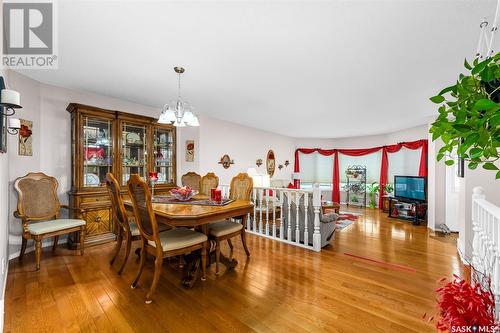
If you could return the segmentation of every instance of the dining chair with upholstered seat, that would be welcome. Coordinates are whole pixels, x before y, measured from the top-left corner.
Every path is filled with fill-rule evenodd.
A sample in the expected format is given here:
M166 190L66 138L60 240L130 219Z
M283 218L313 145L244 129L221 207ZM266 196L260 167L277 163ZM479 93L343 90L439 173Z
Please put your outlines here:
M146 253L155 257L155 267L153 280L149 291L146 296L145 302L148 304L152 302L152 296L157 286L161 273L163 260L164 258L188 254L197 250L201 250L202 281L206 280L207 242L208 238L205 234L185 228L177 228L166 231L160 233L158 225L151 201L151 195L147 184L136 174L132 174L127 184L133 207L136 223L140 232L141 238L141 251L139 269L131 287L135 289L142 273L145 262Z
M126 245L126 250L124 259L117 273L121 275L127 262L131 249L132 241L140 240L141 238L139 230L133 218L129 217L125 208L118 181L116 179L111 173L106 173L106 186L108 190L113 210L114 219L118 228L117 233L117 242L113 256L110 261L110 265L113 265L120 251L123 240L125 237Z
M15 180L14 187L18 195L17 211L13 215L22 220L23 228L21 251L19 257L19 261L22 261L27 245L27 240L34 239L35 243L35 254L36 270L40 270L41 252L41 246L43 238L54 237L53 250L56 249L59 236L73 232L80 232L80 254L84 255L84 247L86 227L86 222L81 219L65 219L59 218L61 208L69 209L68 205L61 205L58 198L57 193L58 183L56 178L48 176L43 173L28 173L28 174Z
M244 221L240 223L227 220L214 223L209 226L209 236L216 241L216 274L219 275L220 242L224 240L228 241L229 246L233 249L230 239L237 236L241 236L241 240L247 257L249 257L250 253L247 247L246 240L245 226L243 225ZM253 186L253 179L245 173L241 173L232 178L230 186L230 199L239 200L245 200L249 201Z
M202 195L210 196L211 192L211 189L216 188L217 188L219 183L219 179L214 173L210 172L201 178L200 185L199 193Z
M198 174L194 172L189 172L183 175L182 174L181 180L182 186L188 186L192 188L194 190L199 191L200 187L201 176Z

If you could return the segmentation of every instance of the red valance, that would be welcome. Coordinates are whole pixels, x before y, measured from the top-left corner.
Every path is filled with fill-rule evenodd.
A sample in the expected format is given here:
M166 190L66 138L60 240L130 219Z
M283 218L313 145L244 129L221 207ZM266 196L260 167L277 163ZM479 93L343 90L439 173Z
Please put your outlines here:
M339 153L350 156L362 156L374 153L382 150L381 168L380 175L380 184L379 207L382 207L383 202L382 198L384 194L383 187L387 184L388 172L388 153L396 153L403 147L414 150L422 148L419 166L419 176L427 176L427 163L428 141L425 139L409 142L404 142L396 144L363 149L332 149L308 148L300 148L295 151L295 157L294 172L300 172L299 157L299 153L308 154L317 152L324 156L329 156L334 155L332 187L332 201L339 203L340 201L340 178L339 161L338 157ZM295 180L295 187L300 188L300 181Z

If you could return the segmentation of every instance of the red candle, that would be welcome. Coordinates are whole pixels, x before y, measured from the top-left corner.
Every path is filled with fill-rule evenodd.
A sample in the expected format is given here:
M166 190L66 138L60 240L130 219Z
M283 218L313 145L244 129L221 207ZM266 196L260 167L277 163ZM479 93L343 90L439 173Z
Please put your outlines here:
M149 172L149 177L151 181L157 181L158 179L158 173L156 172Z
M210 195L211 200L214 200L215 198L215 191L217 190L216 188L212 188L211 191L211 197Z
M219 204L222 200L222 195L221 190L217 190L217 188L214 192L214 201L218 202Z

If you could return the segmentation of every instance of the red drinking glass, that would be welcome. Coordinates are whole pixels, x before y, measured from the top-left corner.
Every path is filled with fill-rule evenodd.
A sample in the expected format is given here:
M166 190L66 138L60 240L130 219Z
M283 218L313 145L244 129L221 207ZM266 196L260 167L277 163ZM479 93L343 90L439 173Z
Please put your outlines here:
M158 179L158 172L149 172L149 179L154 182L156 182Z

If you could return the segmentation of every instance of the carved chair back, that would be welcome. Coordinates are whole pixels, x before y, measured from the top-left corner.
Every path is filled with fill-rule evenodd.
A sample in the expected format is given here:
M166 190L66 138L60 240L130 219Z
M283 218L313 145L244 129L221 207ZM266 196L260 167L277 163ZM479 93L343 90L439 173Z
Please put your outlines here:
M114 218L118 223L126 232L130 232L130 228L128 218L126 211L120 191L120 187L118 182L112 173L107 173L105 178L106 180L106 185L111 201L113 209Z
M56 178L48 176L43 173L28 173L28 174L15 180L14 187L18 194L17 212L23 217L23 222L47 220L52 219L56 219L59 217L59 213L61 206L57 194L58 183Z
M137 174L132 174L127 182L127 186L133 205L133 209L137 226L138 226L141 236L150 241L154 241L157 248L161 248L161 243L159 237L159 229L152 206L151 197L147 183Z
M250 200L250 196L253 188L253 179L246 173L241 173L236 176L232 178L230 186L230 199L241 200Z
M212 188L217 188L219 183L219 179L214 173L210 172L201 178L200 187L200 194L203 195L210 195L210 192Z
M198 191L200 189L200 185L201 177L200 175L194 172L188 172L181 177L181 181L183 186L189 186L194 190Z

